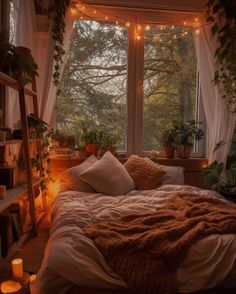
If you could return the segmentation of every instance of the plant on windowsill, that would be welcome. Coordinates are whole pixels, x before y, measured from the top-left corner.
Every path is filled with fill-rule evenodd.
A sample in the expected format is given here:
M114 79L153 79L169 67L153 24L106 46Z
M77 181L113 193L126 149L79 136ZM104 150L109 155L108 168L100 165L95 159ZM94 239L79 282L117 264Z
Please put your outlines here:
M216 161L216 160L203 169L203 174L204 174L203 178L206 183L213 189L219 191L223 196L232 197L236 198L236 140L232 140L230 150L225 163ZM224 143L223 140L216 145L216 146L213 152L213 153L217 151Z
M84 143L84 148L86 152L87 156L89 156L93 153L96 157L98 154L98 152L101 145L103 134L103 132L102 131L92 130L88 130L84 128L83 131L81 138L81 139Z
M234 113L236 113L236 52L235 48L236 30L236 0L208 0L206 8L205 17L207 22L211 23L211 29L212 35L217 37L217 47L215 51L216 65L217 66L214 77L214 82L219 85L222 92L224 98L227 99L229 110Z
M193 148L194 141L198 141L202 139L204 137L204 133L202 129L198 126L202 124L202 123L193 120L185 123L181 122L182 123L174 123L173 131L176 148L177 155L181 158L189 158Z
M102 134L101 145L101 152L103 155L106 151L110 151L113 155L116 155L116 145L119 141L119 136L115 134L109 133L104 133Z
M174 157L175 147L175 134L174 129L170 129L163 131L163 132L161 136L160 141L164 149L164 153L166 158L172 158Z

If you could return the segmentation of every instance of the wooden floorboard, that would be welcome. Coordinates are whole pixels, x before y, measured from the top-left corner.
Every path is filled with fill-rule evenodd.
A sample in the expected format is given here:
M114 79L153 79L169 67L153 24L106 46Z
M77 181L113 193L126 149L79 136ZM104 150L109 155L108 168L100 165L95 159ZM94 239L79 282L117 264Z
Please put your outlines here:
M17 256L18 257L23 259L24 263L24 270L30 273L37 273L41 265L44 253L44 250L49 237L50 225L48 214L49 213L45 213L40 222L38 228L38 235L28 240L25 244L22 249Z

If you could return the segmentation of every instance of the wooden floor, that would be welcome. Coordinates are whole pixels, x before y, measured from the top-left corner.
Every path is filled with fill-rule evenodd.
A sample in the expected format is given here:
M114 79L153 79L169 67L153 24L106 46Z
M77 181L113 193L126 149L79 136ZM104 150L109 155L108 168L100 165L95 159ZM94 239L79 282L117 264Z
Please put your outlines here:
M45 214L40 221L38 228L38 232L37 236L30 239L26 242L21 250L17 256L18 257L23 259L24 263L24 271L31 273L37 273L40 267L43 257L44 251L47 241L49 237L50 224L49 220L48 213L45 213Z

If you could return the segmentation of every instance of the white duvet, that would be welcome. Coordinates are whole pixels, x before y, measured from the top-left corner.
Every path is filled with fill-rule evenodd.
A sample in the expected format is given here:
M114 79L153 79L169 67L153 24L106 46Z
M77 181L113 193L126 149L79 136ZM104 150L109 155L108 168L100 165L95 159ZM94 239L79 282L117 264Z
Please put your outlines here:
M190 186L168 185L164 185L155 190L139 191L133 191L121 196L109 196L101 194L84 193L75 191L68 191L59 193L55 200L51 213L52 223L50 238L46 247L44 260L37 275L37 279L31 283L31 294L46 294L53 293L62 294L68 292L73 284L97 288L112 289L127 287L125 282L107 266L102 256L92 241L85 236L82 229L85 225L115 218L134 213L142 213L153 210L158 206L162 205L171 194L175 191L180 191L193 192L199 194L207 194L211 197L221 197L213 192ZM218 285L230 287L236 286L236 235L230 234L225 235L212 235L193 244L183 262L177 271L178 288L180 292L186 293L203 289L217 287Z

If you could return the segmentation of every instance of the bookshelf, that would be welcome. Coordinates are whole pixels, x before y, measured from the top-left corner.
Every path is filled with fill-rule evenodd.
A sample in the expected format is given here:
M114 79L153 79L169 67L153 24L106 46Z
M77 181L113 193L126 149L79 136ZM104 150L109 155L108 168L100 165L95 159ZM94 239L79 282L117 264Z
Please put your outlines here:
M14 79L4 73L0 72L0 84L10 88L15 89L18 93L20 109L20 118L22 126L22 140L12 140L0 142L0 147L3 149L5 145L13 144L17 144L22 143L23 145L24 152L26 164L26 168L27 184L25 185L18 186L12 189L7 190L7 194L3 200L0 200L0 213L4 210L9 206L16 200L27 192L29 204L29 209L31 220L32 232L35 236L37 233L37 223L35 207L34 198L34 184L33 180L30 153L30 145L31 139L29 139L29 135L27 119L26 105L25 101L26 97L32 97L33 101L34 113L37 117L39 115L38 110L38 105L37 98L35 76L33 79L32 88L26 86L24 87L21 85Z

